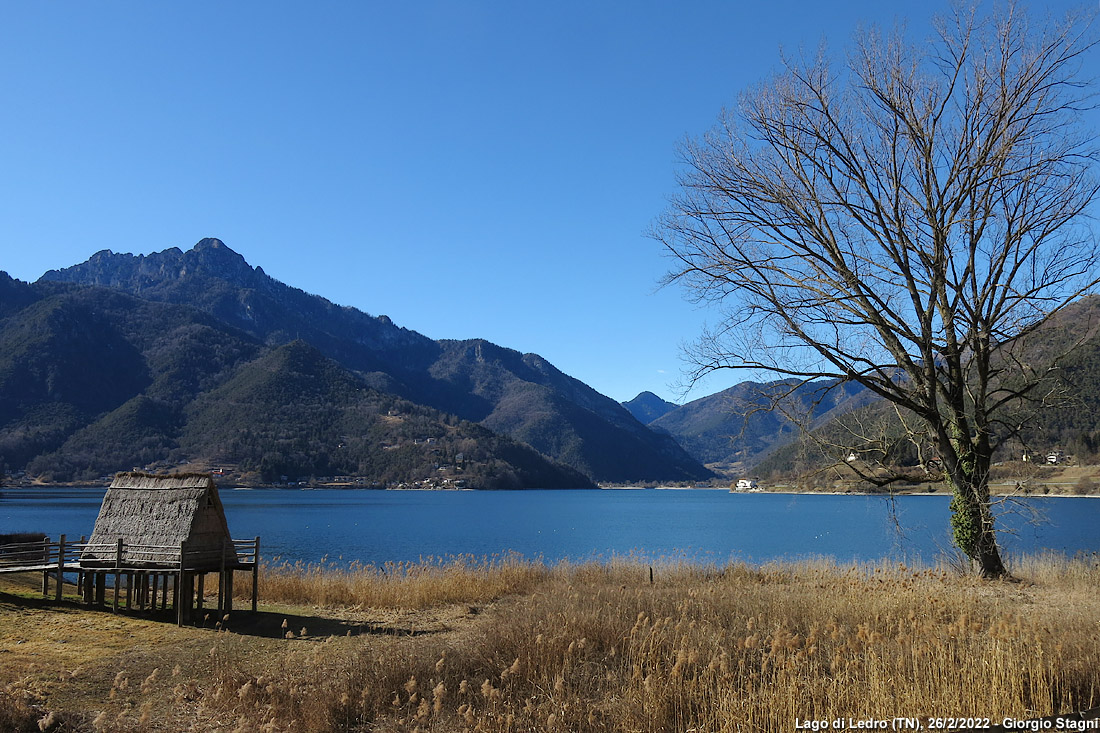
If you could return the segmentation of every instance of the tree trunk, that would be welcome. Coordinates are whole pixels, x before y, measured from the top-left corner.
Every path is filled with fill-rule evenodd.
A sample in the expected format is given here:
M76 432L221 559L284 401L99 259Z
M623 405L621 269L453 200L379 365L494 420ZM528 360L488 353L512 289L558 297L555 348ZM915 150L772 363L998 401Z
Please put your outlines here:
M993 528L991 512L987 502L983 514L988 515L988 531L983 531L979 545L976 559L983 577L994 579L1003 577L1008 574L1003 564Z
M991 457L988 450L983 450L986 444L981 441L976 442L957 431L951 447L956 458L947 469L947 478L953 489L953 498L950 505L952 530L955 542L972 561L977 564L982 576L988 578L999 578L1007 574L1000 555L994 528L994 519L990 503L989 472Z

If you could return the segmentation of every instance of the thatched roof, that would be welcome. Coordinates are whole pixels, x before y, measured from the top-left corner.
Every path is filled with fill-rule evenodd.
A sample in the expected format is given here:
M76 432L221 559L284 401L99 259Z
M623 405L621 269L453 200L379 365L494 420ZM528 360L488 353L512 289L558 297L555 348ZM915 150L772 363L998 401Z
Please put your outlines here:
M223 510L214 480L207 474L183 474L155 475L135 472L117 474L105 496L87 549L82 553L81 562L100 565L104 561L115 562L117 540L122 539L125 546L151 546L159 549L127 550L124 556L126 565L178 565L180 543L186 542L189 567L220 567L223 548L228 543L224 558L229 565L237 562Z

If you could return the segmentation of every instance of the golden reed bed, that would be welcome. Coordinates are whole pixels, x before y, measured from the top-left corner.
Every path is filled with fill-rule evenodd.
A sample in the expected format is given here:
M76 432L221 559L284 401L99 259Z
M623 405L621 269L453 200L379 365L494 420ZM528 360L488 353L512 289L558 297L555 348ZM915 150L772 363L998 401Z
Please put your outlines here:
M231 631L168 628L159 623L67 608L91 625L80 639L88 654L48 659L1 680L0 717L35 731L43 721L65 730L378 731L806 731L841 718L844 730L868 720L876 728L896 718L917 719L924 730L929 718L1025 719L1100 706L1100 570L1095 559L1023 558L1013 564L1016 581L987 582L943 568L915 569L897 565L836 566L828 561L716 568L666 562L653 568L635 561L553 566L511 558L480 560L461 558L371 569L328 564L271 566L261 575L262 614L208 623ZM51 609L27 611L27 601L3 604L0 630L18 613L23 624L45 624ZM94 657L97 636L110 624L120 624L133 643ZM0 631L0 651L10 647L12 634Z

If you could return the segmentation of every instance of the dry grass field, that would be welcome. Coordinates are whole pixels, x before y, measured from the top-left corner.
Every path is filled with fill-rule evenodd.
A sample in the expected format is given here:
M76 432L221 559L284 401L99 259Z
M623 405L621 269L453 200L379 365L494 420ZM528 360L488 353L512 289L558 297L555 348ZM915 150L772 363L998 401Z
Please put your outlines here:
M824 562L715 568L680 565L656 566L652 585L648 566L632 563L545 566L508 558L478 562L465 559L375 569L289 566L266 569L261 580L261 609L180 629L168 618L83 609L73 598L61 605L45 604L34 591L34 579L0 578L0 731L121 731L793 731L810 720L945 716L1030 718L1100 706L1100 569L1096 560L1024 559L1014 563L1015 581L988 582L943 569L913 569L895 565L839 567Z

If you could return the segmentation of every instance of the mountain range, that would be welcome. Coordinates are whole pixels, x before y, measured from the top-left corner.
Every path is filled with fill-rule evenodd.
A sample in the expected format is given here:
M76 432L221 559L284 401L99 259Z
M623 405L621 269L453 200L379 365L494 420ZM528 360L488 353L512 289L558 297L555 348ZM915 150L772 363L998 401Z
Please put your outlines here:
M697 481L713 475L667 434L648 429L621 405L562 372L539 355L522 353L482 340L437 340L274 280L217 239L204 239L187 251L174 248L144 256L101 251L77 266L48 272L32 284L0 274L0 458L8 468L55 480L82 480L138 465L226 465L263 479L343 475L381 483L444 478L487 487L588 486L595 482Z
M86 480L129 468L228 468L244 480L273 481L337 476L366 485L409 484L495 488L592 486L596 483L696 482L720 475L787 472L807 459L795 457L801 428L820 429L842 416L875 409L873 396L853 385L828 382L745 382L679 406L646 391L621 405L562 372L537 354L524 354L484 340L437 340L274 280L217 239L204 239L189 250L171 249L143 256L102 251L73 267L48 272L32 284L0 274L0 471L23 472L45 480ZM1080 341L1079 347L1061 361L1061 401L1030 417L1023 438L1032 445L1059 446L1086 458L1100 453L1100 297L1076 302L1033 339L1027 349L1038 356Z
M690 454L713 470L728 475L737 475L753 467L776 449L789 443L797 437L802 429L812 430L871 402L872 395L857 385L826 380L803 383L793 380L778 380L764 383L745 381L720 392L699 398L683 405L675 405L645 391L623 406L652 429L669 434Z
M731 475L751 474L763 478L790 480L869 448L852 437L874 432L882 441L887 453L880 459L903 468L919 466L921 458L907 436L894 406L851 384L822 381L806 383L791 389L794 383L781 380L762 384L746 382L678 407L667 402L664 414L645 422L653 429L667 431L691 454L712 469ZM1003 422L1016 428L1014 436L999 445L996 461L1019 461L1022 454L1046 456L1050 452L1063 452L1081 465L1100 462L1100 295L1082 297L1045 322L1039 330L1015 343L1010 357L1013 365L1042 372L1054 366L1032 398L999 416ZM778 396L782 409L771 409ZM815 435L812 439L802 432L803 426ZM636 400L624 404L634 410Z

